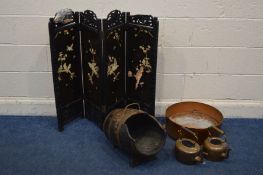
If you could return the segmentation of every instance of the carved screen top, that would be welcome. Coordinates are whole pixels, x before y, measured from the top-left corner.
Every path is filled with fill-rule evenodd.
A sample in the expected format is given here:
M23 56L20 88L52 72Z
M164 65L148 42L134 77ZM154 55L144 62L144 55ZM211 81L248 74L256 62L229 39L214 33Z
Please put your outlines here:
M99 29L100 28L99 25L98 20L99 22L99 20L94 12L89 10L88 10L84 11L84 13L81 13L82 19L83 20L82 24L95 29Z

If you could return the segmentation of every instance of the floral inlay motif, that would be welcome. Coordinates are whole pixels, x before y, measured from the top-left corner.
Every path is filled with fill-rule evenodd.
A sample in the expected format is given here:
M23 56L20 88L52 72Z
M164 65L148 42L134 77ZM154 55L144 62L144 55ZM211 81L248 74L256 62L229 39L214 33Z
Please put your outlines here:
M111 38L116 41L120 48L122 46L121 41L120 35L119 32L122 31L118 28L119 29L116 29L108 33L110 34L107 35L107 40L109 37L113 37Z
M135 86L135 90L137 90L139 86L143 88L144 82L141 81L142 75L143 77L144 72L147 73L151 73L152 69L152 67L149 61L150 58L148 58L148 52L149 52L151 48L149 44L147 47L141 46L139 46L139 49L141 49L144 55L144 57L143 58L139 60L139 65L137 65L135 69L136 71L136 72L134 75L133 72L129 70L128 73L128 77L134 77L136 80Z
M139 34L142 33L146 34L153 38L153 36L151 32L145 29L141 28L134 28L134 29L137 33L134 34L135 39L137 37L138 37Z
M57 72L58 74L58 80L60 81L62 80L61 75L63 73L69 74L70 75L70 79L73 80L75 76L75 73L71 71L71 64L66 65L68 64L65 62L67 58L67 54L66 53L64 54L63 52L59 52L59 55L57 60L60 62L60 65Z
M63 32L64 35L69 35L71 30L72 31L75 29L71 28L69 29L64 29ZM54 38L56 39L58 36L62 34L62 32L60 31L58 32L57 32ZM72 40L73 40L73 39L72 38Z
M95 60L96 50L93 48L90 40L88 40L88 41L90 45L90 47L88 51L85 52L90 52L90 53L92 56L92 58L90 62L88 62L88 65L90 69L90 72L88 72L88 78L89 82L93 85L94 82L93 81L94 75L97 78L99 78L99 67L98 67L96 62Z
M107 76L113 76L113 81L114 83L117 79L118 81L118 77L120 73L118 70L117 70L119 66L117 60L118 59L112 56L108 56L108 63Z
M68 51L69 52L74 50L73 47L73 42L71 45L67 45L66 47L66 51Z

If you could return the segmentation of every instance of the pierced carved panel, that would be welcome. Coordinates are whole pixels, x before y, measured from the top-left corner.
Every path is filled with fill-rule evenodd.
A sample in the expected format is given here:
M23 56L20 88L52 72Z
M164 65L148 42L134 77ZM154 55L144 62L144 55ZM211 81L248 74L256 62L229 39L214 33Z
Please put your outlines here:
M119 25L121 25L125 23L125 14L118 10L114 10L110 12L107 16L107 17L105 21L107 21L107 25L105 25L106 29L109 29Z
M82 24L83 24L92 28L99 29L98 23L98 19L96 15L93 11L87 10L81 15L83 16L83 20Z
M132 15L134 16L130 16L129 23L132 24L138 25L142 25L146 27L153 27L155 22L156 22L156 18L152 17L154 16L148 15Z

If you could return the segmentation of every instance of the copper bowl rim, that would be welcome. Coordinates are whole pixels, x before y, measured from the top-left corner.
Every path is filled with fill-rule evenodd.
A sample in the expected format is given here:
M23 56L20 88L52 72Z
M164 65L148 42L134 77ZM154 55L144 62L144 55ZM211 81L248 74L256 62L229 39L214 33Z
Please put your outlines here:
M222 123L224 118L222 113L216 108L210 105L204 103L192 101L183 101L185 102L181 102L170 105L166 110L166 116L165 114L166 120L168 120L172 123L176 125L191 129L198 130L204 130L204 131L208 129L209 128L201 128L193 127L183 126L171 120L172 117L170 116L174 116L173 118L177 117L176 116L175 114L168 116L168 111L172 109L173 108L177 107L179 105L188 105L193 104L206 107L206 108L210 108L210 110L212 110L216 113L217 113L218 120L213 120L216 121L211 123L215 124L212 126L220 127ZM190 112L185 112L186 114L189 113L190 115ZM206 115L204 116L208 116L210 115Z

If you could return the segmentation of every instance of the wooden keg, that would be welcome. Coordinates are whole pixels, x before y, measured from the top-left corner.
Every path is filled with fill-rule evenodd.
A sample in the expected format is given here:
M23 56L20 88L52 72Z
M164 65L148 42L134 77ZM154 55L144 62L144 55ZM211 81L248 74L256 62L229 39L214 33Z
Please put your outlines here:
M122 108L116 109L110 112L106 118L103 125L103 129L106 136L112 143L115 146L129 153L134 155L145 156L152 156L158 153L165 144L166 135L164 130L162 126L156 118L145 112L139 109L129 108L132 104Z

